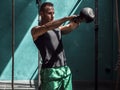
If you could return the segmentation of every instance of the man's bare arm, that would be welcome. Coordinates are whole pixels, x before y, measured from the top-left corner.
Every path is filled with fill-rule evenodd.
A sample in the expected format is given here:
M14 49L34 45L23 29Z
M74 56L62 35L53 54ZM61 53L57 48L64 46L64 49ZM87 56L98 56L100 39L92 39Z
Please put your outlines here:
M53 21L47 23L41 26L37 26L33 28L32 28L31 32L33 39L34 40L35 40L39 37L38 36L42 35L47 32L47 31L52 30L59 27L59 26L65 22L74 18L76 16L67 16L69 17L64 17L64 18Z
M62 32L62 34L67 34L74 30L78 27L80 23L70 22L70 23L64 26L60 26L59 28Z

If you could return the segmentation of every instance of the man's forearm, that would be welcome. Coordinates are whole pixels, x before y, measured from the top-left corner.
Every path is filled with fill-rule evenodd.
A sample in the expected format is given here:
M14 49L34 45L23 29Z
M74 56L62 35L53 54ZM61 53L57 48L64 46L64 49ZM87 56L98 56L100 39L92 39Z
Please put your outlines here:
M62 32L62 34L67 34L74 30L75 29L79 26L79 23L72 22L64 26L61 26L60 28Z
M57 28L65 22L71 19L71 17L64 17L64 18L52 21L45 24L43 25L45 26L47 30L51 30Z

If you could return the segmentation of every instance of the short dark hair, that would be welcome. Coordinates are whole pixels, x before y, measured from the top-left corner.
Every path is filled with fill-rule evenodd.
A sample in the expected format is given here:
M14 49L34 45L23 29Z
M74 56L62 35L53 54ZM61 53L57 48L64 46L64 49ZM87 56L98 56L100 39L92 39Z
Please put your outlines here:
M52 6L53 7L54 6L53 3L49 2L44 2L39 9L39 13L44 10L45 7L48 6Z

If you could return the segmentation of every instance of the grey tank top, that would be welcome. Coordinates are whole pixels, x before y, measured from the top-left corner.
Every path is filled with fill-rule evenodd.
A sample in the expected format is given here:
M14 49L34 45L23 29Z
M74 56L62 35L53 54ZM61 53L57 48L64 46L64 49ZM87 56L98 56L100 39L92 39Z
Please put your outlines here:
M42 68L50 68L54 67L65 66L66 64L66 59L64 51L62 42L61 31L58 29L54 29L56 30L51 30L47 32L41 36L39 36L37 40L34 41L35 44L39 50L42 58Z

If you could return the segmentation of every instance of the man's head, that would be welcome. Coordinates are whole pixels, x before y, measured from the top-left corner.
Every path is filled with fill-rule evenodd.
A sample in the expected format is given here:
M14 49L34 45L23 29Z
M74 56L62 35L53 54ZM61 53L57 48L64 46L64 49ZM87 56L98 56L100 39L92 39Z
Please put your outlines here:
M39 14L41 17L41 21L44 23L46 23L50 21L54 20L54 5L50 2L46 2L42 4L39 10Z

